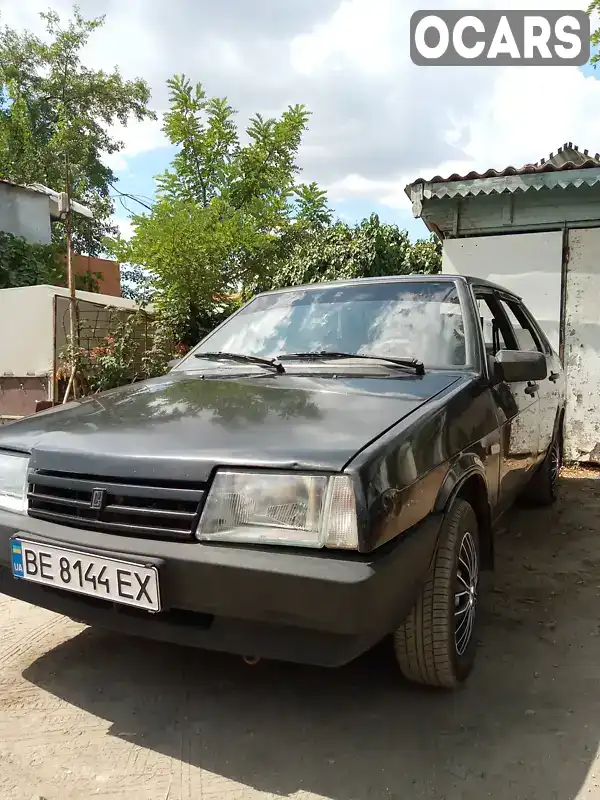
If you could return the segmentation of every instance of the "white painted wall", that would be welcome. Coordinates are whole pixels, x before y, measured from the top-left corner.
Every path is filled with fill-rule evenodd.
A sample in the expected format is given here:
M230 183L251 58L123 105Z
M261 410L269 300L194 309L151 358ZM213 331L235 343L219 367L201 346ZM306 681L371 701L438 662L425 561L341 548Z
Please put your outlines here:
M52 305L52 287L44 286L34 286L0 290L0 375L10 374L20 377L31 375L46 375L52 371L53 358Z
M19 187L0 181L0 231L11 233L16 236L20 236L32 243L49 244L51 239L50 201L46 195Z
M46 285L35 286L0 290L0 375L11 374L21 377L29 375L46 375L52 373L54 362L54 353L53 308L55 295L60 298L57 326L57 338L61 347L65 345L64 326L65 313L68 313L68 289ZM120 298L88 292L78 291L77 296L82 309L112 306L125 309L136 309L135 302L126 298Z
M569 232L569 253L566 294L564 359L567 385L566 433L567 457L572 460L600 462L600 228L573 230Z
M559 348L561 289L562 231L543 233L515 234L444 240L443 247L442 272L452 274L463 274L488 280L510 289L521 297L541 326L557 353Z

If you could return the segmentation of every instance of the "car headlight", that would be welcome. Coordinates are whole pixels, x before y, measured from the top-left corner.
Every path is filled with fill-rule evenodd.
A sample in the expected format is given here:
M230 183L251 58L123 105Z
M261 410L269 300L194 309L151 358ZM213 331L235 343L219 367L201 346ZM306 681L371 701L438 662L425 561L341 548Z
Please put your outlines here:
M27 510L27 474L29 461L29 457L18 454L0 453L0 509L25 514Z
M199 522L197 537L202 540L271 544L319 548L324 547L354 549L358 547L357 517L354 485L349 475L326 476L295 473L265 473L224 470L219 470L216 475Z

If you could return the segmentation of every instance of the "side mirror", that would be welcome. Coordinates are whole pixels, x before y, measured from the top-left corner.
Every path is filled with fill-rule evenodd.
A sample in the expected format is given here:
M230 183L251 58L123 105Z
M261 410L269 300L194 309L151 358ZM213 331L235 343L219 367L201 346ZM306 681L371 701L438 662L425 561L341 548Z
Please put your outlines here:
M544 380L547 376L547 363L544 354L534 351L499 350L495 358L495 380L511 383Z
M169 370L173 369L176 366L180 363L182 359L177 358L169 361L167 365Z

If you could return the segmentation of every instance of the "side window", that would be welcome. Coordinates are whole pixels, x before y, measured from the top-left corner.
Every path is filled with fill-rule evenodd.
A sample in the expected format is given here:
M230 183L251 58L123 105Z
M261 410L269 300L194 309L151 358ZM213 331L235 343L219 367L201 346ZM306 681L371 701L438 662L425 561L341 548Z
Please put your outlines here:
M536 334L532 328L524 313L520 309L519 304L499 298L499 303L506 314L511 324L520 350L527 351L538 351L543 352L543 349Z
M475 297L479 316L482 327L485 345L488 355L495 355L500 349L509 349L510 336L507 330L507 324L506 320L498 310L491 296L483 294Z

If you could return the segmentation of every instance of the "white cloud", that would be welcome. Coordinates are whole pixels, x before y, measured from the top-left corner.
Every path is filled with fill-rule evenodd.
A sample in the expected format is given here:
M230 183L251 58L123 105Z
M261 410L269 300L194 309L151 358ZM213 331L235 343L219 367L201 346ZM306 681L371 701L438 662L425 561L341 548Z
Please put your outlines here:
M337 198L365 196L396 208L408 208L409 202L403 188L418 177L431 178L437 175L466 174L472 170L483 171L490 167L501 169L509 165L519 167L547 156L568 140L594 153L600 150L600 81L570 67L552 69L550 80L546 68L499 68L491 85L489 96L482 101L471 118L462 123L460 133L462 158L438 161L432 151L430 160L419 162L386 180L373 180L365 176L351 174L330 185L331 196ZM450 125L445 132L450 140L457 137Z
M520 166L544 157L568 140L595 151L600 149L600 82L574 67L496 67L451 69L438 67L416 68L409 61L407 48L397 47L406 35L406 22L412 11L392 0L345 0L331 17L291 43L290 60L296 71L327 83L343 67L348 80L378 74L378 85L370 84L378 96L375 118L359 125L360 96L357 92L357 107L346 120L345 130L323 129L314 133L313 152L328 151L330 160L345 151L346 171L326 183L334 200L363 197L402 210L410 205L403 188L416 178L484 170L490 167ZM533 9L583 8L578 0L535 0L526 6ZM519 0L503 0L479 5L488 8L522 8ZM375 151L382 146L386 149L386 171L377 169ZM435 5L460 7L471 3L455 2ZM393 132L400 140L394 154ZM382 135L382 127L391 131L390 136ZM362 160L365 149L372 157Z
M118 228L121 236L123 239L128 240L132 237L134 232L134 228L131 219L127 218L115 218L114 221Z
M128 159L144 153L168 146L169 142L161 129L163 116L159 114L157 120L146 119L142 121L132 120L126 126L118 122L111 127L110 132L114 139L123 143L123 148L118 152L111 154L107 154L103 157L103 161L116 172L128 170Z
M361 198L403 211L409 206L403 187L415 178L523 164L543 157L568 140L595 151L600 149L600 81L586 77L576 68L477 67L465 68L415 67L409 59L408 23L416 8L472 8L471 0L259 0L229 0L224 4L205 0L97 0L81 0L82 13L89 15L108 14L105 27L93 35L88 54L91 66L110 69L117 63L126 78L142 75L150 82L155 108L166 109L166 77L184 71L193 81L201 80L209 94L227 95L242 122L253 112L273 113L292 103L303 102L313 111L300 158L306 180L317 180L329 188L334 201ZM145 122L116 131L126 148L108 161L114 169L124 170L133 156L165 145L159 123ZM44 10L49 0L23 0L3 8L2 19L9 24L33 26L37 10ZM587 0L527 0L527 9L585 9ZM523 0L481 0L479 8L523 8ZM68 14L72 0L53 0L56 8Z
M330 19L316 25L312 32L295 37L290 44L290 58L292 66L299 74L314 75L324 69L339 71L346 69L355 70L367 75L385 75L394 69L398 51L397 42L392 41L389 33L394 27L394 6L387 0L343 0Z

